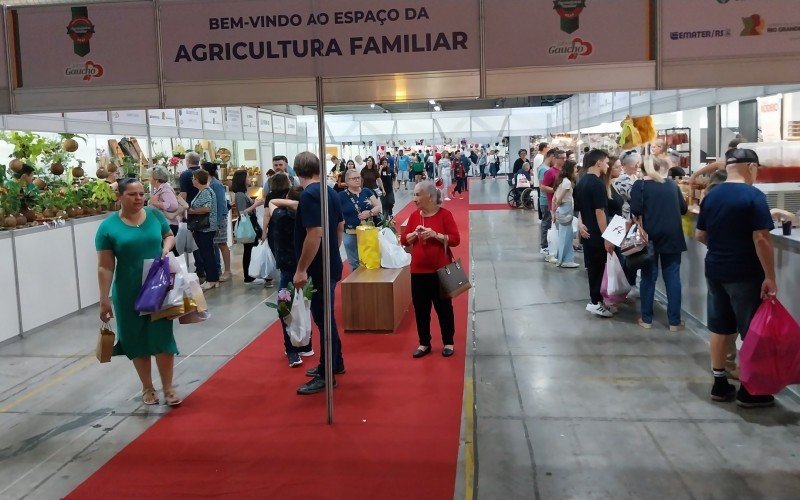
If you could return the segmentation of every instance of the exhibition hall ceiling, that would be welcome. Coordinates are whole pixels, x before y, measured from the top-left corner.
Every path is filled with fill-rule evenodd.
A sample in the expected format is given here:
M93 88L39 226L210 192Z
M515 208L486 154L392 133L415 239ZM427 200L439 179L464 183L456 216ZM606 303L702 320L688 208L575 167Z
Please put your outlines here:
M441 101L436 101L436 105L440 106L442 111L460 111L509 108L552 106L569 98L570 94L501 98L497 99L476 99ZM325 112L329 114L350 114L393 113L423 113L436 111L433 104L427 101L419 102L401 102L375 103L374 107L370 105L334 105L325 107Z

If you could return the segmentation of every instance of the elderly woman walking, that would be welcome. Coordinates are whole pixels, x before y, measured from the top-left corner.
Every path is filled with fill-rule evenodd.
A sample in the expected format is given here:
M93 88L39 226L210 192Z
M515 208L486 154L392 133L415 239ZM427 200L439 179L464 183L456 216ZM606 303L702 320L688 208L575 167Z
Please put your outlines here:
M402 245L412 247L411 276L411 290L419 339L419 346L413 354L413 358L421 358L431 352L431 306L435 309L438 317L444 346L441 354L445 357L453 356L454 350L455 325L452 299L440 297L437 270L450 263L448 248L458 246L460 242L460 233L451 212L442 207L442 194L431 181L423 181L415 186L413 200L418 209L411 216L401 236Z

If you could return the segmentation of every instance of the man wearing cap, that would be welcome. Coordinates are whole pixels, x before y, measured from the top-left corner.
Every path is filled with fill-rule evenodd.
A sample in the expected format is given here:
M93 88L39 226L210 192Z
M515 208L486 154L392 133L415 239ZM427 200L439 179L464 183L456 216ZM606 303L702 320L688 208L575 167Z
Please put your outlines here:
M703 200L696 230L696 239L708 247L705 263L705 273L708 284L707 308L708 326L711 331L710 350L714 383L711 393L712 400L721 402L736 399L739 406L746 408L771 406L775 403L772 395L751 395L742 383L737 393L735 386L728 382L725 370L727 338L739 332L744 339L751 322L763 299L777 294L773 247L770 233L774 225L764 193L752 186L757 177L759 162L757 154L750 149L736 149L728 152L726 162L727 180L710 191Z

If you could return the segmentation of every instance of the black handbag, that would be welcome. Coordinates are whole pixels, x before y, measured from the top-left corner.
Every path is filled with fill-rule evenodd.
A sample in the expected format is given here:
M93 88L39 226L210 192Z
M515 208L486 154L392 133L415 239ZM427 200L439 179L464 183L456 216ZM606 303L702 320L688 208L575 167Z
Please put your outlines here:
M193 232L202 231L210 228L210 213L206 213L202 214L189 214L187 217L187 228Z
M653 243L644 231L643 220L643 214L639 222L644 238L640 237L637 224L634 224L621 245L621 253L626 259L625 263L628 268L632 270L639 270L648 267L655 260L655 249ZM645 201L644 181L643 180L641 186L642 194L642 206L644 211Z
M451 262L443 267L438 269L437 273L440 285L440 294L442 298L451 299L455 298L471 288L471 284L464 270L460 259L454 259L453 255L448 246L448 238L446 235L444 244L446 253Z

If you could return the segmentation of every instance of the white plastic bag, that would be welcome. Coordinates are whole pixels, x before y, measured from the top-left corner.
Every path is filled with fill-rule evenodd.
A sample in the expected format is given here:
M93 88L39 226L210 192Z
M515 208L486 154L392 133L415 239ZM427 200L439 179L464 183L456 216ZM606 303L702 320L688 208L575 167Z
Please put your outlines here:
M411 261L411 255L405 251L399 243L394 232L387 228L384 228L379 231L379 242L381 257L381 267L389 269L398 269L410 265Z
M547 236L548 250L549 256L554 258L557 256L558 246L558 230L555 224L547 231Z
M626 276L623 268L616 254L617 253L608 253L606 268L607 276L607 293L611 296L625 296L630 292L631 288Z
M188 231L187 223L181 222L177 233L175 237L175 248L179 255L186 253L191 253L197 250L198 247L190 231Z
M302 290L296 290L293 300L291 313L285 320L287 327L287 332L290 338L292 345L296 347L303 347L309 344L311 336L311 320L310 301L304 298Z
M260 243L252 249L251 256L251 261L248 270L248 275L254 278L268 278L276 270L277 266L274 256L266 241Z

